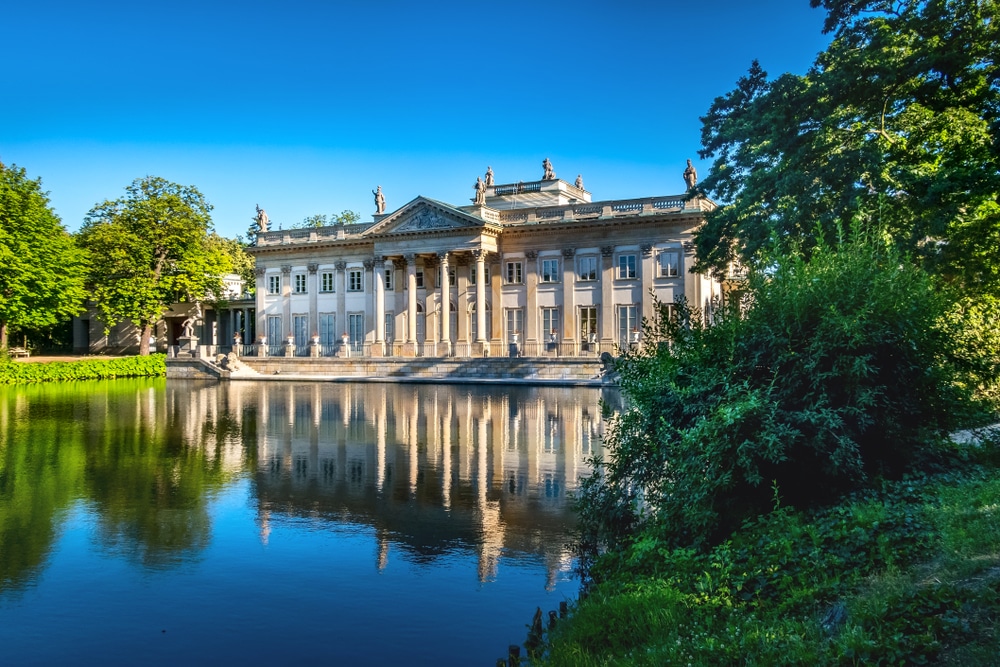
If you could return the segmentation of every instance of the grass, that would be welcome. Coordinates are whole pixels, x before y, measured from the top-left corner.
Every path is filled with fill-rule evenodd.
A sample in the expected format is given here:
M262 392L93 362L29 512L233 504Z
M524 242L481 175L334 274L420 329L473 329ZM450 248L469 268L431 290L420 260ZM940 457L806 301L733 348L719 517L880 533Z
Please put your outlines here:
M591 570L595 581L588 594L572 607L570 615L545 634L542 651L532 663L558 666L659 665L995 665L1000 664L1000 478L996 445L984 445L974 456L946 472L914 476L845 498L840 504L818 511L800 512L786 506L745 524L721 544L702 552L662 548L655 535L643 534L621 551L603 555Z

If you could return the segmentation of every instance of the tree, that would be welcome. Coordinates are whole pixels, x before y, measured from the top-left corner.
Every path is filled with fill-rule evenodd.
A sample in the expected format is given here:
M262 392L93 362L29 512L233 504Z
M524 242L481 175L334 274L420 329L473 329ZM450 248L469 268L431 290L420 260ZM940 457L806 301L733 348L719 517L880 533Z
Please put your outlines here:
M346 209L339 214L332 214L328 217L322 214L308 216L300 223L293 224L293 228L316 228L331 225L347 225L357 223L360 219L360 213Z
M80 233L81 243L90 250L92 258L91 282L95 301L108 328L122 321L132 322L140 329L140 355L148 354L152 328L172 303L205 299L222 293L222 275L231 271L230 257L209 240L212 207L195 187L178 185L159 177L147 176L128 185L125 197L97 204L87 215Z
M41 181L27 178L25 170L14 165L7 167L0 163L0 349L8 345L8 327L29 328L50 327L80 312L85 298L84 283L86 272L86 256L63 227L59 218L50 207L46 193L41 190Z
M251 294L255 292L255 258L245 251L248 245L239 235L236 239L225 238L213 233L209 237L210 243L221 252L228 256L232 272L238 274L244 282L244 289Z
M805 76L785 74L771 81L756 60L734 90L716 99L703 119L701 158L715 158L710 172L698 189L726 204L711 214L696 239L699 258L695 270L721 272L736 258L749 265L768 260L768 255L799 243L808 253L820 233L832 237L837 226L851 230L853 221L872 221L888 231L898 245L928 268L976 292L1000 293L1000 264L994 259L1000 241L1000 66L1000 18L995 0L810 0L829 11L826 29L836 35Z

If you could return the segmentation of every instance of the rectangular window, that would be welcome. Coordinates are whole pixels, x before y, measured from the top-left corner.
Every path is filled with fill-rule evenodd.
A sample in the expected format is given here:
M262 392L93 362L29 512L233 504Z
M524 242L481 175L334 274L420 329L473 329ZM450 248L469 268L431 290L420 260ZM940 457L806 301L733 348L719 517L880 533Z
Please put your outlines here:
M584 256L579 259L578 268L578 280L583 281L594 281L598 279L598 258L595 256Z
M506 262L506 280L507 284L521 284L523 280L522 262L518 261Z
M543 259L541 262L541 282L546 283L553 283L559 281L559 259Z
M416 287L419 289L424 288L424 274L423 270L417 270L415 273L415 277Z
M331 345L335 344L337 334L335 324L335 313L319 313L319 329L320 341L322 345Z
M508 343L514 342L514 334L518 334L518 342L524 342L520 337L524 329L524 311L521 309L509 309L506 311L507 317L507 339Z
M279 345L282 341L282 325L280 316L267 316L267 342L271 345Z
M558 308L541 308L542 320L542 326L543 338L547 340L559 339L559 312Z
M307 327L308 327L308 315L294 315L293 318L294 342L297 347L301 348L308 345L309 340Z
M617 279L635 279L637 276L636 261L636 255L632 254L624 254L618 256L618 270Z
M322 272L321 275L321 292L331 292L335 291L334 274L333 272Z
M587 343L597 343L597 307L592 306L580 307L579 313L580 331L580 341Z
M394 291L395 279L395 272L394 268L387 266L385 270L385 291Z
M348 332L352 346L358 347L363 343L365 334L364 325L364 313L350 313L348 316Z
M306 274L296 274L294 277L294 291L299 294L307 292L306 283Z
M348 273L348 291L363 291L363 274L361 270L350 270Z
M631 342L638 342L638 325L637 312L638 310L636 305L622 305L618 307L619 328L618 335L618 344L623 348L628 347Z
M676 277L680 275L680 253L675 251L663 251L659 253L659 277Z
M278 275L271 275L268 279L268 293L272 295L280 295L281 291L281 277Z
M394 343L394 326L395 318L393 312L386 312L384 318L384 325L385 331L384 333L385 343Z

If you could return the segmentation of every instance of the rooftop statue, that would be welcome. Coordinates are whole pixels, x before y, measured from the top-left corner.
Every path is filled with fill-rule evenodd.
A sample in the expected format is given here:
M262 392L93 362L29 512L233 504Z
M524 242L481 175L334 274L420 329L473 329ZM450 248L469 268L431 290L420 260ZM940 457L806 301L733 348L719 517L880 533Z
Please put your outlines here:
M543 161L542 165L544 170L544 174L542 180L556 180L556 175L551 164L550 160L546 157Z
M697 180L697 172L690 159L687 159L687 166L683 173L684 180L688 189L695 187Z
M257 214L256 216L256 220L258 227L258 232L268 232L268 227L269 219L267 214L265 210L260 208L259 205L255 205Z
M582 180L582 175L578 174L578 175L575 182L575 187L582 190L584 189L583 178Z
M477 205L485 205L486 189L487 185L481 178L477 177L477 181L474 187L476 191L474 203Z
M380 185L378 185L376 191L372 191L373 196L374 194L376 209L376 214L383 214L385 210L385 199Z
M494 173L491 166L488 166L485 177L485 187L494 187Z

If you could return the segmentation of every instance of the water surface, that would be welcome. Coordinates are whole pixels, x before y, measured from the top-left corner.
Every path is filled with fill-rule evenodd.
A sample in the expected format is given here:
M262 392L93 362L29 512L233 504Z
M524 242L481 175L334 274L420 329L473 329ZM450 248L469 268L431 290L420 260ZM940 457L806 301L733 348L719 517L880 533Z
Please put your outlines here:
M157 380L59 384L0 389L0 642L3 664L60 664L153 665L243 663L493 665L509 643L521 643L536 605L547 611L577 593L568 543L572 520L566 497L589 470L584 460L601 446L600 391L593 389L356 384L208 383Z

